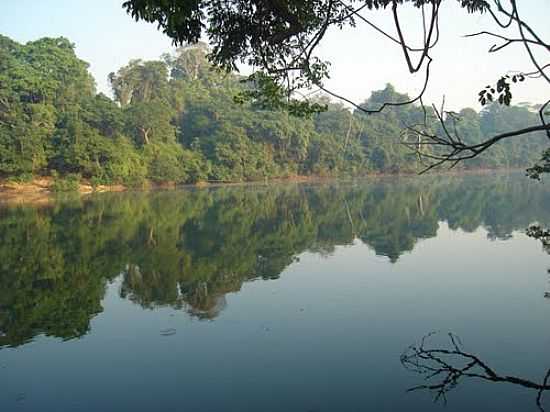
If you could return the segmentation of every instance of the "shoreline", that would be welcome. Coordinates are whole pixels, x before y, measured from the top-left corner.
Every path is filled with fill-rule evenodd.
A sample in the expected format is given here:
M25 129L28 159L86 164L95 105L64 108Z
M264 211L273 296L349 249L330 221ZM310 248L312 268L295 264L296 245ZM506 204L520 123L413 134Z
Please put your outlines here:
M371 179L375 180L393 178L412 178L424 176L450 176L498 174L519 172L526 170L522 168L515 168L511 169L487 169L449 170L437 171L424 175L412 172L408 173L373 173L357 176L306 176L298 175L281 178L236 182L220 182L214 181L200 182L193 184L178 184L170 182L158 183L149 182L146 186L137 188L129 187L120 184L110 185L101 185L94 187L87 181L81 181L78 190L65 192L57 192L52 189L54 179L50 177L38 177L28 182L14 182L7 179L0 179L0 204L47 204L54 200L59 195L70 195L83 196L100 193L141 192L186 189L206 189L211 188L294 183L323 183L346 180Z

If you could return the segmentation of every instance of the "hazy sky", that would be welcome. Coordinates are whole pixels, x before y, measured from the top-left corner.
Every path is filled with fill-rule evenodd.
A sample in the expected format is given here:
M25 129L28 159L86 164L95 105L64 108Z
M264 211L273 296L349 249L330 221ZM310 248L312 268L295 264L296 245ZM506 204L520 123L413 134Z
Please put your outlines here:
M0 0L3 4L0 16L0 33L24 43L45 36L65 36L75 43L78 56L90 64L90 70L96 79L99 91L110 92L106 76L134 58L156 59L163 53L172 49L171 41L150 24L133 21L121 7L122 0ZM444 94L449 108L469 106L479 109L476 99L478 91L488 84L493 83L508 70L532 70L522 46L510 46L507 50L497 54L488 54L487 50L495 42L489 38L462 38L464 34L495 28L488 16L468 15L451 0L446 0L440 16L441 40L433 54L432 77L425 101L440 102ZM354 29L330 32L319 52L332 61L332 76L327 85L336 92L359 102L369 96L372 90L383 88L390 81L401 91L412 94L419 90L423 80L422 75L410 76L399 48L365 25ZM546 39L550 39L550 0L519 0L519 9L525 19ZM513 89L515 102L541 102L550 96L550 87L542 81L529 81ZM419 37L419 15L411 12L403 16L405 35L412 40ZM393 33L389 11L367 12L368 17Z

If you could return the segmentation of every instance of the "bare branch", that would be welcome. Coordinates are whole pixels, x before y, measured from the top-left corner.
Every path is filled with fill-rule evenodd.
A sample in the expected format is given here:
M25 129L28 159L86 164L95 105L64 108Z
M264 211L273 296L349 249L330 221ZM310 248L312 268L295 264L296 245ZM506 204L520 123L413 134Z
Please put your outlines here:
M504 43L500 45L492 45L489 50L490 53L498 51L513 43L522 43L526 42L532 44L536 46L540 46L550 51L550 45L539 41L529 39L517 38L511 38L501 35L487 31L482 31L473 33L462 36L466 38L481 36L484 35L497 38L503 41Z
M515 20L517 21L520 34L523 40L523 43L526 49L531 60L537 69L548 83L550 83L550 78L545 74L540 65L535 57L527 40L524 31L525 27L538 41L542 43L540 39L529 26L520 19L519 16L516 3L516 0L510 0L513 7L513 11L512 15L515 16Z
M432 347L427 346L428 340L433 338L437 333L432 333L422 338L418 344L414 344L407 348L401 356L401 363L406 369L425 376L424 381L438 380L433 383L429 383L412 387L407 391L426 390L433 392L435 401L442 400L446 402L446 395L464 379L472 378L488 382L513 384L537 391L536 403L539 409L543 412L542 397L544 391L550 390L548 382L550 378L550 368L541 383L518 377L506 375L500 375L479 357L463 350L461 340L455 335L449 332L448 337L450 344L448 348L436 346Z

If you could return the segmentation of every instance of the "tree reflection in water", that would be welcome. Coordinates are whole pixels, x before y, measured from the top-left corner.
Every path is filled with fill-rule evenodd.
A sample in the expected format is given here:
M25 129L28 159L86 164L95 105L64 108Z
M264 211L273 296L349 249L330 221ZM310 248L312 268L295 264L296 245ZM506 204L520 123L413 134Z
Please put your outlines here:
M471 232L482 226L490 239L508 239L516 229L523 231L532 222L550 223L550 189L530 182L521 176L467 176L433 176L424 178L410 178L317 185L298 185L294 184L145 193L105 194L39 207L30 206L0 207L0 346L24 344L38 334L70 339L86 334L90 328L90 320L103 310L101 302L109 283L121 275L120 296L146 308L165 306L181 309L200 319L213 319L224 309L226 294L239 291L245 282L260 279L275 279L304 252L331 255L336 247L360 241L393 263L414 249L419 240L435 237L442 220L453 230Z

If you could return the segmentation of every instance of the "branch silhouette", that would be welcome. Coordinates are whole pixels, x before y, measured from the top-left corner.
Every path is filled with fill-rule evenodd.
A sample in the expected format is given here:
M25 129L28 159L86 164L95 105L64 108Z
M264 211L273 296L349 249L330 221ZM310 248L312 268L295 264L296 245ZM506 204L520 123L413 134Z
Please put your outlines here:
M420 390L426 390L434 394L434 401L447 402L447 394L464 380L472 378L484 381L517 385L537 391L536 405L540 411L545 412L542 402L543 393L549 390L550 367L540 383L519 377L500 374L476 355L463 351L463 345L459 337L452 333L447 333L448 344L443 346L431 345L429 340L439 333L433 332L421 338L419 343L409 346L401 356L401 363L408 370L424 375L424 379L427 383L410 388L408 392Z

